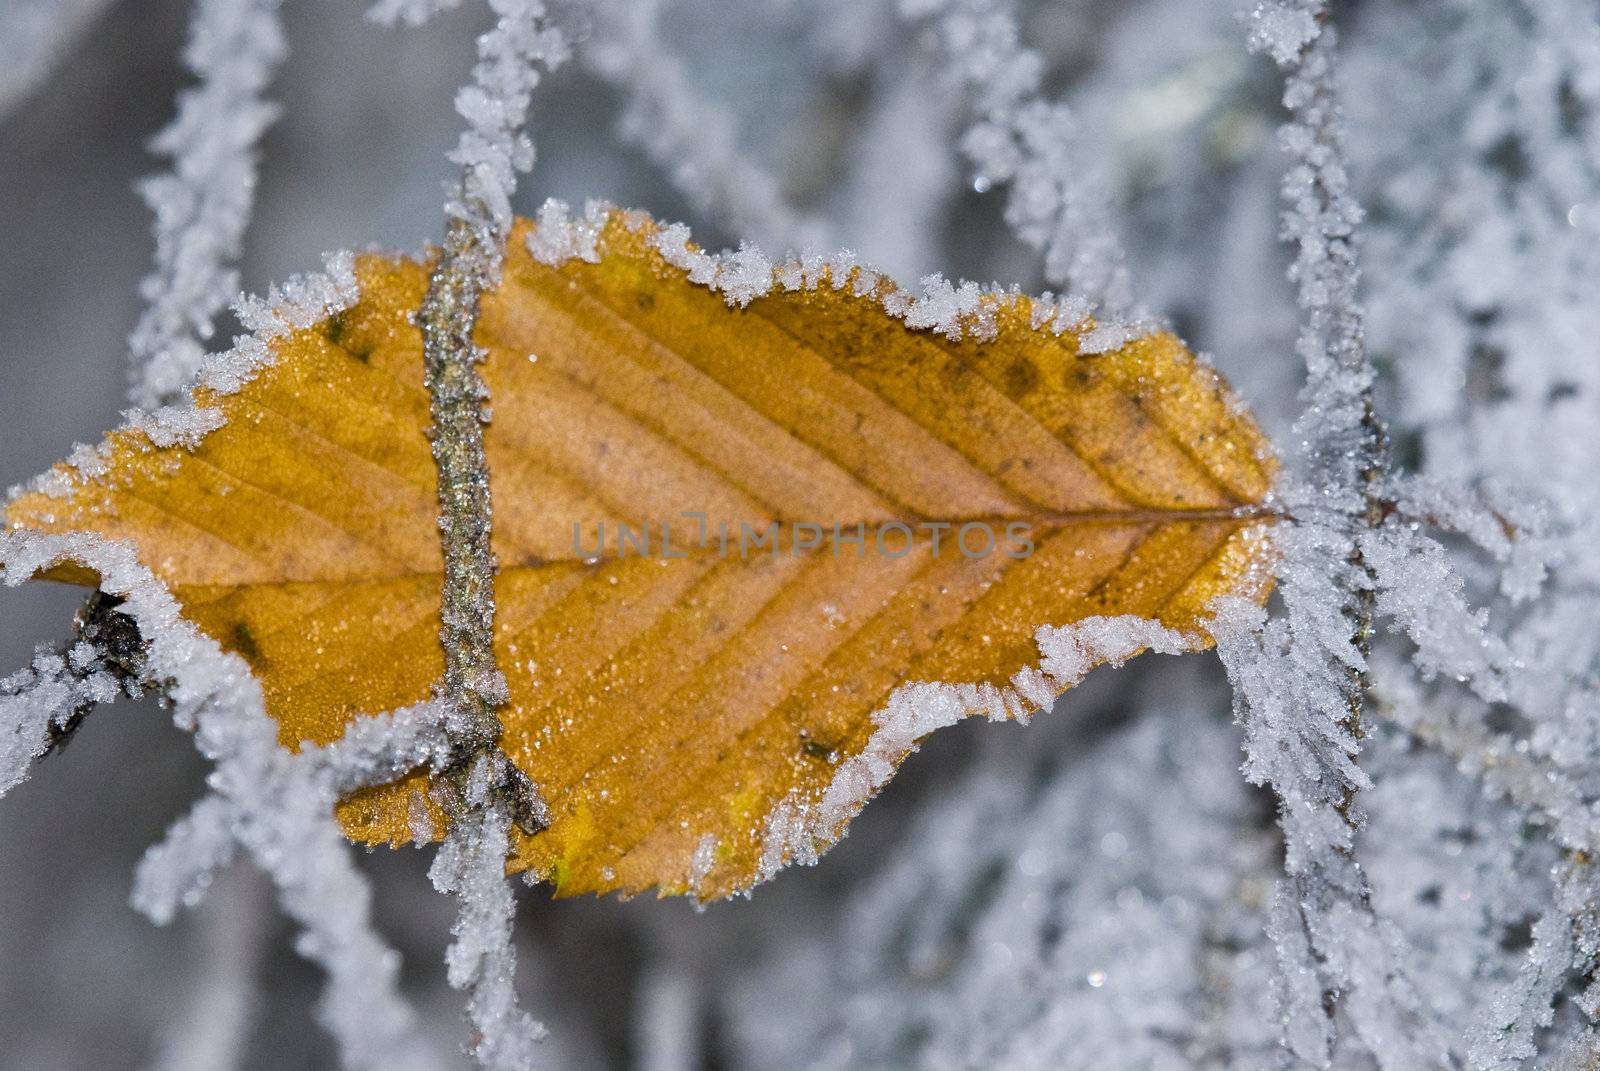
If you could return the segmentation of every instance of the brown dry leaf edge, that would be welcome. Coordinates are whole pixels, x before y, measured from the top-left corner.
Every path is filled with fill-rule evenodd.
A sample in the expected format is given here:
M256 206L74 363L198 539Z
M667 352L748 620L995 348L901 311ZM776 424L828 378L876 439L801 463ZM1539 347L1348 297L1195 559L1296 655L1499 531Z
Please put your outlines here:
M1265 500L1274 469L1267 443L1218 377L1169 334L1149 334L1102 353L1082 352L1083 331L1033 325L1051 310L1021 295L984 295L954 339L904 324L908 295L875 276L812 265L776 272L770 292L738 308L662 256L667 232L638 213L611 213L597 237L596 257L547 266L528 253L529 222L517 224L499 289L485 299L477 331L493 413L486 432L498 561L496 650L509 685L502 746L549 802L551 827L516 839L512 870L533 869L562 893L658 890L710 898L745 890L785 861L826 847L911 748L904 722L872 737L896 710L926 700L1005 718L1036 711L1075 678L1041 674L1038 629L1110 614L1151 618L1201 647L1207 602L1224 592L1265 598ZM426 700L443 670L439 633L441 558L420 333L412 319L427 286L424 262L373 255L358 259L359 301L345 311L271 342L273 360L235 394L197 388L194 400L227 420L196 444L159 447L134 428L111 433L93 475L57 466L69 490L17 496L5 512L9 526L44 531L86 530L130 542L199 628L252 666L286 746L337 739L350 719ZM342 801L338 815L353 838L404 843L426 776L421 773ZM915 681L968 687L900 691ZM93 583L63 568L53 578Z

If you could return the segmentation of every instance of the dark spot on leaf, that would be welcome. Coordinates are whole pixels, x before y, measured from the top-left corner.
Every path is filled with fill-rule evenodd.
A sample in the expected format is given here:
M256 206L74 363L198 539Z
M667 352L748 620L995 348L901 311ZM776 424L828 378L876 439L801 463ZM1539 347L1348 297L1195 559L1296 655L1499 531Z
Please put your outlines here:
M827 763L830 755L837 750L835 745L825 742L812 739L808 730L801 730L800 734L801 748L801 753L807 758Z
M243 622L239 622L234 625L232 632L233 648L243 657L252 664L260 659L260 650L248 625Z
M1039 381L1039 374L1033 362L1024 358L1018 358L1007 367L1005 375L1007 390L1012 396L1024 395L1035 389Z
M354 358L364 363L370 362L371 347L361 344L349 335L349 324L343 313L330 317L325 323L324 328L327 338Z

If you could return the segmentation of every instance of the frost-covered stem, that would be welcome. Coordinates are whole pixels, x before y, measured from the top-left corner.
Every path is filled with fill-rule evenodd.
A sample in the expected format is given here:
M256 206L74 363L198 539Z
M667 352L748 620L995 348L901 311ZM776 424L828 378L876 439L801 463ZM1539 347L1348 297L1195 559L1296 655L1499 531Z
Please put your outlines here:
M491 544L492 512L483 430L487 392L476 366L483 356L471 339L482 293L498 271L499 246L485 248L485 230L457 217L448 224L445 248L433 272L419 315L424 341L425 376L433 416L432 447L438 473L439 521L444 562L440 634L446 666L441 696L451 708L445 724L454 752L450 766L458 797L462 781L477 758L497 753L502 726L495 710L508 700L505 679L498 669L493 648L495 558ZM533 833L544 825L544 807L529 779L512 763L500 763L504 775L499 787L523 831Z
M445 725L456 749L452 778L459 796L464 778L479 757L497 754L501 727L495 709L509 699L493 650L495 556L491 545L492 509L483 431L488 393L476 366L484 357L472 339L483 294L498 284L501 261L511 224L510 200L518 173L531 167L534 149L522 129L541 63L552 68L565 60L568 50L558 31L544 25L546 13L541 0L490 0L498 23L479 38L472 83L457 95L457 110L470 122L451 158L464 169L449 204L445 241L418 314L424 345L424 367L433 423L430 436L438 473L439 519L444 565L441 636L446 662L442 694L453 710ZM543 826L543 805L530 781L511 763L503 761L500 791L523 831L532 833Z
M459 897L460 913L452 931L455 939L446 953L447 977L452 988L468 991L467 1016L476 1033L470 1048L481 1066L495 1071L525 1071L533 1065L536 1044L546 1033L544 1026L518 1007L514 984L516 960L512 934L516 901L504 873L504 862L510 848L511 817L503 801L493 797L493 786L503 774L494 768L507 762L502 757L479 757L465 782L462 811L455 818L429 872L437 889Z
M1362 734L1363 703L1368 684L1365 662L1370 653L1376 584L1354 531L1378 527L1386 513L1382 492L1387 472L1386 435L1373 405L1373 371L1366 351L1362 309L1357 298L1358 270L1355 227L1363 214L1349 193L1339 107L1331 77L1336 37L1327 23L1327 5L1319 1L1294 5L1315 20L1312 36L1290 64L1284 101L1293 114L1283 142L1299 161L1285 179L1286 230L1299 244L1292 272L1307 317L1298 345L1309 372L1303 396L1311 406L1301 429L1319 432L1305 437L1306 470L1333 511L1346 516L1329 519L1352 530L1347 560L1366 580L1351 592L1345 610L1360 661L1348 666L1348 731L1358 739Z
M492 268L479 236L468 222L457 218L448 225L445 247L435 268L419 312L424 342L425 378L431 401L433 454L436 462L444 568L441 639L445 654L444 694L452 706L451 734L459 749L476 755L497 745L501 728L494 709L506 701L505 685L497 670L493 645L495 557L491 545L491 503L483 430L486 389L475 367L482 355L472 340L480 299Z
M87 714L98 704L109 701L125 690L137 696L143 656L136 626L114 610L117 601L96 593L77 617L75 638L60 647L40 644L30 666L0 680L0 797L27 778L35 761L66 745Z
M498 749L501 726L495 709L510 699L493 650L495 605L491 499L484 441L488 392L476 366L485 356L472 339L483 295L499 283L517 173L531 168L534 149L523 128L541 63L552 67L564 61L568 51L560 33L547 25L541 0L489 0L498 22L478 39L473 81L457 94L456 107L469 124L451 158L463 168L449 204L445 241L419 312L432 420L432 447L438 473L439 519L444 563L441 636L447 662L441 697L450 709L443 723L453 751L444 801L452 823L430 873L437 888L459 896L460 914L446 959L450 985L468 992L467 1014L477 1033L472 1049L481 1067L511 1071L528 1067L544 1028L518 1008L514 987L515 950L510 939L515 902L504 872L513 822L530 836L548 822L544 805L531 781Z
M683 61L673 54L659 26L661 5L655 0L598 0L593 5L596 32L581 54L589 68L626 95L626 105L617 127L622 139L639 145L684 196L699 210L717 215L740 236L788 246L824 248L831 244L825 221L795 211L776 178L740 147L737 117L719 103L699 93Z
M145 657L145 648L135 623L115 609L121 601L96 590L86 601L75 617L73 639L61 653L64 672L77 681L76 694L66 717L50 721L40 759L66 747L82 722L99 702L123 692L139 697L141 690L141 678ZM97 694L97 690L83 687L91 677L100 677L116 689L109 697Z
M1020 238L1043 253L1045 280L1089 301L1110 318L1120 318L1132 312L1132 290L1124 252L1111 221L1109 195L1089 166L1079 137L1076 116L1063 100L1047 101L1041 95L1046 63L1037 51L1024 47L1013 0L899 0L900 13L909 19L932 18L943 59L951 75L971 98L978 117L961 138L961 149L977 169L974 187L985 191L993 184L1011 185L1004 218Z
M154 213L155 268L140 284L147 306L130 335L130 400L139 407L154 408L176 401L199 370L216 316L240 290L235 264L252 210L257 174L257 142L279 111L260 97L286 52L277 0L196 0L184 58L201 83L179 95L176 119L155 138L152 148L173 158L172 171L145 180L139 189Z
M1277 889L1269 928L1278 956L1278 992L1287 1050L1306 1064L1323 1067L1355 1045L1386 1068L1436 1067L1445 1046L1405 973L1407 954L1397 929L1376 914L1366 874L1355 856L1355 834L1363 822L1356 796L1371 783L1353 759L1359 747L1377 577L1361 548L1385 514L1380 490L1386 478L1385 441L1371 401L1373 375L1364 344L1355 241L1361 211L1349 192L1332 74L1335 41L1321 0L1278 0L1253 10L1252 47L1270 52L1287 74L1284 101L1292 116L1279 135L1293 162L1284 179L1284 235L1298 245L1292 272L1305 318L1296 346L1307 368L1298 473L1282 493L1294 521L1278 527L1281 618L1268 621L1262 611L1237 600L1219 599L1213 631L1232 683L1245 732L1248 778L1274 789L1284 836L1286 880Z
M1592 894L1594 862L1585 852L1569 855L1557 877L1555 900L1532 926L1532 942L1519 975L1503 987L1477 1029L1468 1055L1473 1071L1515 1071L1537 1054L1536 1040L1540 1030L1549 1026L1554 1019L1554 1006L1573 969L1575 958L1592 973L1592 941L1586 940L1585 930L1593 930L1595 922ZM1575 1002L1593 1018L1595 994L1592 988Z

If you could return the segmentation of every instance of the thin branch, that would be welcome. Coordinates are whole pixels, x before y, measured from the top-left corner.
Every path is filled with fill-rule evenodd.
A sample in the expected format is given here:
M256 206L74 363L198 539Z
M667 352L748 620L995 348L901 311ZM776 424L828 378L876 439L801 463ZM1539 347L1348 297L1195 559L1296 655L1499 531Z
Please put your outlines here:
M473 339L482 295L496 285L511 221L510 200L518 171L531 167L534 149L522 129L541 65L554 68L568 57L560 32L545 24L546 12L540 0L491 0L498 24L479 38L473 84L458 94L457 107L470 124L451 158L464 168L449 205L445 244L435 265L418 316L423 335L425 378L430 397L432 449L438 471L439 521L444 564L441 640L447 662L441 693L451 709L444 725L454 747L450 781L456 802L465 795L465 780L481 758L498 754L501 725L495 710L510 698L493 650L496 562L491 543L492 507L483 432L488 392L475 366L484 358ZM495 789L524 833L535 833L547 823L544 805L530 780L511 762L497 762L502 779Z
M674 53L661 29L660 0L598 0L593 6L596 32L580 53L586 65L627 97L617 130L622 140L639 145L673 184L699 211L716 213L739 236L781 246L825 248L832 244L827 222L793 207L776 177L740 145L738 115L698 90L688 66Z
M1108 320L1128 317L1133 311L1132 289L1124 251L1111 219L1110 198L1081 143L1076 116L1064 100L1046 100L1041 94L1046 67L1043 56L1023 44L1014 0L922 0L901 5L902 14L912 19L930 18L939 42L942 61L973 100L977 117L962 137L960 147L977 170L973 187L983 193L998 183L1011 186L1004 218L1020 239L1044 254L1044 279L1093 304Z
M371 925L371 888L351 860L345 838L330 817L336 794L325 764L282 748L258 683L240 658L228 654L186 620L172 594L137 558L133 547L87 534L51 535L0 530L0 579L15 584L68 560L97 573L102 591L121 601L115 609L135 624L142 639L142 685L163 690L178 728L192 732L196 748L216 766L207 781L212 790L147 856L134 891L133 902L158 922L171 917L177 907L196 904L214 872L242 847L275 883L283 910L302 927L296 950L325 968L327 984L316 1014L340 1045L345 1064L354 1067L415 1067L426 1063L409 1007L397 991L398 958Z
M1355 761L1361 738L1377 578L1362 554L1362 537L1383 521L1388 454L1372 400L1373 371L1366 352L1357 286L1356 228L1362 214L1349 190L1333 74L1335 40L1322 0L1278 0L1256 6L1251 47L1271 53L1286 73L1285 104L1292 115L1279 137L1292 162L1283 182L1283 235L1298 247L1291 271L1304 317L1297 348L1307 368L1298 471L1282 493L1297 521L1277 527L1281 556L1275 567L1285 614L1270 622L1262 610L1235 599L1219 599L1213 633L1235 691L1239 720L1246 730L1246 775L1276 792L1286 848L1286 878L1275 895L1270 931L1278 953L1278 994L1286 1049L1307 1064L1325 1065L1356 1044L1387 1068L1436 1067L1445 1048L1430 1015L1405 973L1406 953L1398 930L1376 914L1366 874L1355 856L1355 834L1363 822L1356 796L1371 783Z
M130 336L130 401L151 410L180 399L200 368L216 317L240 290L235 264L252 210L257 174L257 142L279 110L260 96L286 53L277 0L196 0L184 58L201 83L179 94L176 118L154 139L153 149L173 158L172 171L143 180L139 190L154 213L155 268L140 284L147 306Z
M436 887L458 895L460 912L447 958L449 984L468 993L467 1014L477 1034L470 1048L482 1067L509 1071L528 1067L544 1028L516 1006L515 951L510 939L515 902L504 872L512 822L531 836L548 824L547 811L532 782L498 748L502 728L495 710L510 700L505 679L497 667L493 648L496 562L492 547L492 504L484 442L486 388L476 368L484 355L472 339L483 295L499 283L501 262L511 226L511 198L518 172L531 168L534 147L522 129L541 68L562 64L569 53L560 32L548 25L541 0L490 0L498 24L479 38L472 83L457 95L457 108L469 124L451 158L464 169L449 205L445 241L419 312L440 504L439 522L444 562L441 635L446 662L441 699L449 707L443 725L453 751L448 778L439 783L452 823L431 870Z

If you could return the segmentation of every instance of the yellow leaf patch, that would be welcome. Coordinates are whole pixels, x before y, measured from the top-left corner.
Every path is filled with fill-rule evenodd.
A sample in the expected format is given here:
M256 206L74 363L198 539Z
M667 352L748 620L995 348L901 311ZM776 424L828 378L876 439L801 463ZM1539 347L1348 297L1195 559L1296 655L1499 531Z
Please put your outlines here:
M901 684L924 681L994 685L1018 712L1038 707L1007 689L1015 674L1039 663L1036 629L1100 615L1136 614L1193 634L1216 594L1264 595L1255 531L1273 471L1265 441L1219 380L1168 334L1147 335L1105 353L1080 353L1080 334L1032 327L1034 303L1014 294L982 299L993 329L956 340L910 328L884 310L890 284L855 285L857 277L767 294L738 309L667 262L652 244L653 223L614 213L598 239L599 261L546 266L529 256L519 222L499 289L485 299L477 331L493 413L487 432L497 557L497 656L511 688L502 747L539 787L552 810L550 829L516 841L512 869L533 869L564 893L658 890L717 897L756 882L770 814L819 802L842 764L865 749L879 712ZM352 718L425 700L444 667L438 640L441 560L420 333L411 318L427 288L424 263L368 255L357 266L362 296L353 308L272 343L275 360L237 394L195 393L227 421L193 447L156 448L137 430L111 434L104 473L76 477L67 495L24 494L7 507L8 525L44 531L88 530L131 542L199 626L257 673L285 745L335 740ZM347 831L365 840L405 842L422 776L356 794L339 806Z

